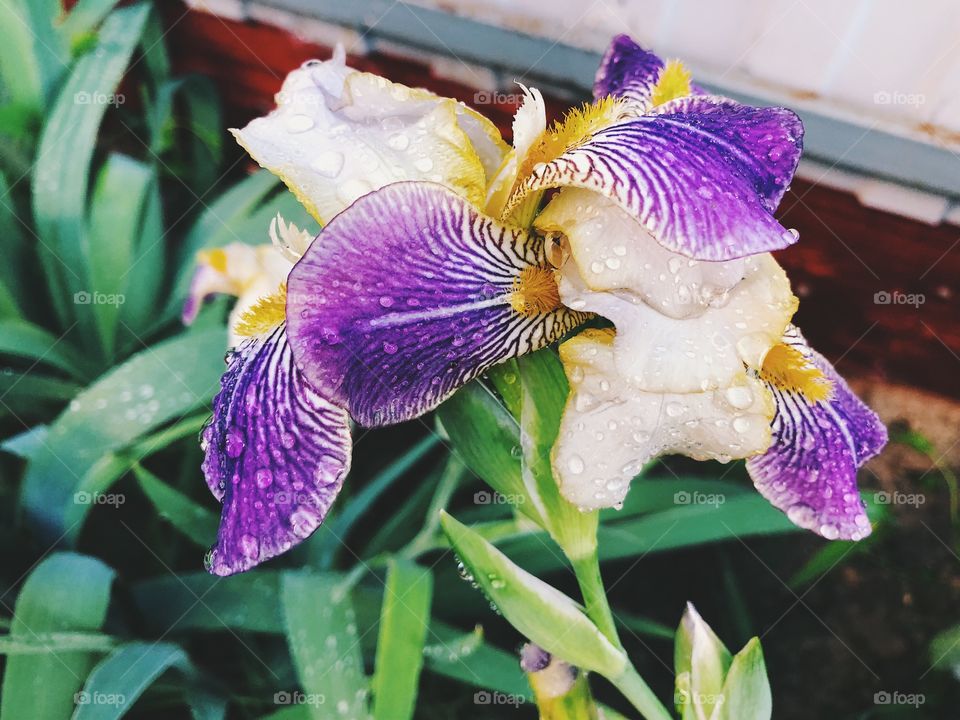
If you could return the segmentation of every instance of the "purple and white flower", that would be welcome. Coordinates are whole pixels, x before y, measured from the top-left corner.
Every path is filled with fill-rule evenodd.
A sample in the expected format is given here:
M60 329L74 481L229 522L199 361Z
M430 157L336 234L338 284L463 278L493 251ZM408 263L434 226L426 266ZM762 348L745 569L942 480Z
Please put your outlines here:
M419 417L494 365L560 340L595 313L613 322L615 330L588 330L560 346L572 387L554 454L554 473L566 498L586 509L620 503L640 465L663 452L724 460L744 457L760 491L798 523L829 537L860 537L869 530L855 485L855 471L886 439L881 424L789 324L797 304L785 274L768 253L797 240L772 215L796 169L803 129L795 114L781 108L754 108L703 93L679 64L664 62L622 37L615 40L598 73L595 102L548 129L541 95L528 88L514 122L514 148L507 148L490 122L460 103L348 68L340 51L330 62L309 62L289 75L277 97L277 109L234 134L257 161L281 177L323 227L315 239L278 219L271 229L275 249L231 247L203 255L186 315L213 291L241 297L230 323L235 345L204 437L206 481L224 506L217 544L208 557L208 569L221 576L248 569L304 540L324 521L350 467L351 421L374 427ZM561 188L540 212L544 192Z
M341 486L350 462L350 418L369 427L398 422L429 412L459 387L497 363L555 342L587 317L561 305L542 236L489 218L476 206L485 200L487 177L503 164L502 140L490 138L488 123L456 102L345 68L340 57L328 63L308 63L290 75L278 97L279 108L235 134L260 162L280 175L316 217L329 221L307 248L299 231L280 222L270 267L258 266L232 284L195 283L192 306L212 291L239 294L246 310L231 319L231 332L243 339L230 354L211 422L203 434L205 476L224 508L217 543L207 558L210 571L223 575L246 570L302 541L320 525ZM197 276L231 278L231 268L252 252L258 258L266 249L237 247L216 251L200 265ZM320 167L316 158L330 158L338 152L339 160ZM363 192L343 193L363 182Z
M704 244L718 228L758 227L774 222L771 214L795 168L802 131L783 110L747 108L703 95L697 88L660 106L653 102L669 66L623 37L615 40L598 73L596 91L625 97L635 115L714 105L708 121L671 119L716 147L698 157L705 158L714 151L741 166L740 178L772 178L771 182L753 182L753 201L738 190L738 203L727 204L712 184L692 173L677 193L707 189L707 196L740 217L728 226L709 222L688 207L678 211L690 242L664 244L664 236L677 237L668 224L651 225L637 208L654 208L674 187L658 194L649 185L632 205L612 192L605 204L591 199L586 189L564 189L536 219L536 226L570 244L570 260L560 268L560 298L572 308L589 310L612 320L616 330L584 332L559 348L572 387L554 451L554 471L564 496L585 510L621 504L632 479L649 460L666 453L724 461L743 457L759 491L796 523L829 538L859 539L869 533L870 525L856 486L856 470L883 447L887 434L876 416L854 396L827 360L809 348L790 320L798 305L784 272L749 231L733 253L720 252L728 242ZM682 143L658 154L667 161L648 173L661 181L685 162L676 152ZM741 211L747 206L768 216L747 221ZM730 110L730 127L713 123Z

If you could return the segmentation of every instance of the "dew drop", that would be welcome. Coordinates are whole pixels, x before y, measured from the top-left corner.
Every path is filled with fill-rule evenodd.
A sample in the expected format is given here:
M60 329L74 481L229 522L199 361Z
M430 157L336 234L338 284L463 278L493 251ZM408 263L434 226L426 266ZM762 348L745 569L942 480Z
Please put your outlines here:
M302 133L314 127L314 122L312 118L306 115L300 114L295 114L288 117L285 122L286 128L290 133Z

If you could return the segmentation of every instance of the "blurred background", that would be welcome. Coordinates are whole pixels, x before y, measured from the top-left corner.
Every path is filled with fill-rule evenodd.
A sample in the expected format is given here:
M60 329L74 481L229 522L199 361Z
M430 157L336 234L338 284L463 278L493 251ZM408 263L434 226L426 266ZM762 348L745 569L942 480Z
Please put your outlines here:
M449 452L431 419L356 435L355 467L330 519L307 544L253 572L223 580L203 572L202 557L215 538L218 508L201 478L198 438L223 367L227 299L213 302L188 330L178 320L197 251L234 242L261 244L276 212L315 233L317 226L271 175L256 169L226 131L270 110L286 72L343 44L352 66L459 99L494 119L508 140L521 82L541 88L553 116L588 97L600 54L613 35L625 32L663 56L683 58L703 86L754 104L783 104L801 113L807 127L804 161L777 215L801 240L779 255L802 302L797 324L889 425L892 443L860 476L876 532L861 543L827 542L797 530L752 491L742 466L669 462L650 468L621 511L605 515L600 539L605 578L632 657L662 699L672 696L672 633L690 599L732 649L760 635L774 692L776 719L952 718L960 701L960 494L953 468L960 464L960 358L960 5L946 0L908 4L891 0L735 0L721 4L702 0L421 0L203 0L155 2L0 0L0 544L1 718L327 718L337 716L335 698L363 691L374 661L386 560L408 556L433 573L435 585L415 718L536 717L515 655L521 639L457 573L455 560L436 538L435 510L448 505L464 521L494 521L511 515ZM358 643L335 663L320 650L336 630L313 617L331 583L349 583ZM573 575L539 535L518 531L500 545L517 563L573 593ZM598 682L598 696L619 707L616 693ZM510 705L491 705L495 692L515 699Z

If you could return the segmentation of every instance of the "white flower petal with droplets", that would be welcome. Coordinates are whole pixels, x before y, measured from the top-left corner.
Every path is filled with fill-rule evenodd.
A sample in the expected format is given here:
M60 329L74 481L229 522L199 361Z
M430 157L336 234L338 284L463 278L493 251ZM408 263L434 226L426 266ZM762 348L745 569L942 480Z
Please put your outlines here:
M573 259L586 286L595 291L631 290L653 308L670 317L685 318L701 314L745 277L747 260L742 258L723 262L697 261L670 251L658 243L643 226L614 202L592 191L576 188L565 188L553 199L536 219L535 226L542 232L560 232L568 239Z
M710 307L698 316L680 320L667 316L649 306L642 297L630 291L596 292L586 287L574 263L568 263L558 272L560 297L566 306L579 311L592 311L609 319L618 328L613 350L618 372L636 388L649 392L691 393L727 387L745 375L744 364L759 369L764 354L777 343L796 309L797 299L791 294L788 277L768 253L744 259L745 278L726 294L712 298Z
M650 393L637 390L623 380L615 365L611 331L588 330L559 347L571 388L553 455L553 467L563 496L583 510L616 506L623 502L631 480L649 460L664 454L680 454L699 460L713 459L724 462L761 453L771 444L772 393L759 380L743 375L725 389L683 394Z
M279 176L320 223L326 223L363 194L397 181L418 180L442 183L477 205L484 200L488 173L498 168L506 148L493 124L455 100L391 82L384 78L348 68L339 53L328 62L310 61L288 75L276 97L277 108L266 116L254 120L241 130L231 132L257 162Z

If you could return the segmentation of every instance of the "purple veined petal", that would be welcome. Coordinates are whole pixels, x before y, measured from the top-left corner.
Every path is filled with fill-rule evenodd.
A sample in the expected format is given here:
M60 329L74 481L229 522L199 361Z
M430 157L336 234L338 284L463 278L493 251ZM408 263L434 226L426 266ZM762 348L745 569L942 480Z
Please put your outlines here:
M784 342L798 348L833 384L832 398L812 404L799 394L768 384L774 395L777 410L772 424L773 442L768 452L747 461L748 470L758 491L799 526L813 531L828 539L858 540L870 534L871 528L857 487L856 476L858 468L882 449L887 441L887 430L877 416L851 390L844 380L824 357L810 348L794 326L784 334Z
M597 70L593 90L594 99L599 99L606 96L619 97L637 105L644 111L649 109L653 89L665 64L662 58L643 48L627 35L622 34L615 37L605 53ZM703 94L704 90L694 85L691 89L694 94Z
M592 138L551 161L536 165L514 192L506 211L514 209L528 192L566 186L587 188L613 200L646 228L660 244L671 251L698 260L723 261L788 247L797 238L771 216L793 176L802 147L802 124L795 114L783 108L755 108L710 95L676 99L656 108L649 114L624 120L600 130Z
M223 576L245 571L301 542L318 528L339 492L350 465L351 441L347 412L325 401L306 383L294 365L283 324L266 336L250 339L230 355L228 368L221 380L221 390L214 401L214 416L202 435L205 452L203 470L211 490L223 505L217 542L205 562L210 573Z
M440 403L456 389L497 363L535 350L559 338L588 317L563 307L545 256L544 240L521 229L506 227L482 215L458 195L435 183L396 183L364 196L329 223L288 277L287 329L296 361L308 381L332 402L345 407L358 422L371 427L418 417ZM543 281L552 301L520 313L512 305L526 278Z

